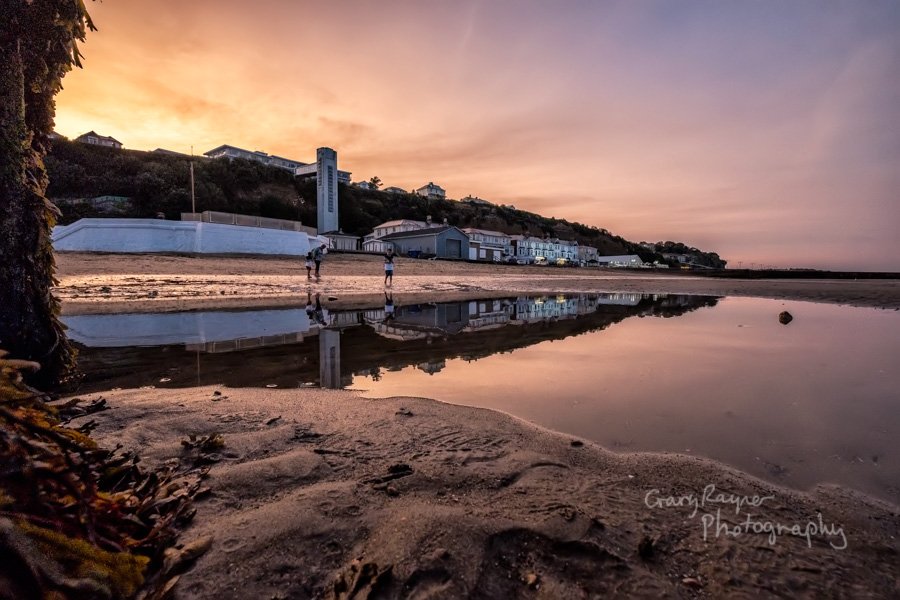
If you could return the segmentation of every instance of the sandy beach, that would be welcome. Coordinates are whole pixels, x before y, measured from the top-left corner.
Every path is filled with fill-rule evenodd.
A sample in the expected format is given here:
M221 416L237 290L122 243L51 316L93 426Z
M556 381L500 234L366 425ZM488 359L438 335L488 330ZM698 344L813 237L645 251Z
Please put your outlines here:
M330 305L334 308L361 308L382 303L383 277L380 256L331 254L323 264L321 280L309 282L300 259L59 253L57 259L59 285L53 291L61 300L64 314L84 314L262 307L295 306L305 303L307 290L336 298ZM397 303L494 297L516 293L626 292L744 296L813 301L900 310L900 280L723 280L653 272L647 274L609 270L483 264L398 258L393 289Z
M193 460L180 443L190 435L223 434L226 445L213 456L207 484L210 489L182 543L213 536L213 548L178 582L179 598L370 598L809 597L885 598L898 596L899 507L846 488L823 484L805 492L780 487L710 460L680 454L612 453L588 441L548 431L502 413L417 398L367 399L354 392L316 389L237 389L219 385L165 390L148 387L79 395L86 400L105 397L112 409L92 415L100 443L140 451L146 466ZM60 284L55 290L67 315L303 305L307 290L325 295L334 309L379 305L383 290L378 257L329 255L320 281L308 283L299 260L62 254L58 258ZM400 259L393 291L398 303L498 296L512 292L631 292L752 296L900 309L900 287L896 281L725 281L682 276L457 263Z
M121 443L142 453L146 466L188 459L179 443L189 435L223 434L226 445L215 457L207 482L211 488L183 542L213 535L213 547L179 582L179 598L401 598L774 597L897 597L897 557L900 522L896 507L841 488L821 486L806 494L780 488L703 459L676 455L614 454L581 440L542 430L500 413L411 398L365 399L348 392L317 390L253 390L206 387L180 390L123 390L103 394L113 409L90 416L100 424L94 435L106 444Z

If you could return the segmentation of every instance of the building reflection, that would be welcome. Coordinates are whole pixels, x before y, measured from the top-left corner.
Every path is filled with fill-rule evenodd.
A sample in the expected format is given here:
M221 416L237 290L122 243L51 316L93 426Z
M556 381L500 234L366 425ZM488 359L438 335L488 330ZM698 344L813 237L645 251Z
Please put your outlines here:
M64 318L71 338L79 345L83 391L159 384L164 379L167 386L191 386L201 384L292 387L318 385L324 388L345 388L351 386L354 374L378 378L380 373L412 366L431 375L439 374L453 357L473 360L541 342L599 330L631 316L675 316L718 302L716 297L613 293L531 296L394 306L392 300L383 308L348 311L327 311L326 318L313 318L303 309L264 310L260 311L69 316Z

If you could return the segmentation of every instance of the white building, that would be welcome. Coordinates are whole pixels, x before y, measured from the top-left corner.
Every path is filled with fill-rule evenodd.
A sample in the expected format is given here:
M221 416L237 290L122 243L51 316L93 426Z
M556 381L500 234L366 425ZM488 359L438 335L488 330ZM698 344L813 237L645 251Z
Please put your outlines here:
M95 131L90 131L75 138L75 141L93 145L111 147L119 149L123 148L123 144L114 138L107 136L98 135Z
M578 261L578 243L574 241L561 240L554 238L541 238L519 235L511 236L514 255L518 258L540 263L544 262L551 263Z
M499 260L506 256L512 254L511 237L507 234L496 231L471 228L464 228L462 231L470 238L469 257L470 260L486 260L488 261Z
M595 263L598 261L599 254L598 249L590 246L578 245L578 259L582 264Z
M597 259L601 267L641 267L643 264L643 260L637 255L620 255L616 256L601 256Z
M430 200L438 200L446 198L446 191L442 188L430 181L428 184L415 190L415 193Z
M426 221L421 221L405 219L395 220L389 221L376 226L372 232L364 237L362 245L363 250L369 252L382 253L386 251L388 245L380 241L382 237L393 233L413 231L434 226L431 222L430 218Z
M316 174L317 164L304 162L269 154L259 151L252 151L228 145L222 145L204 153L209 158L220 158L252 160L266 165L290 171L299 176L312 175ZM339 182L349 184L351 173L339 170L336 175Z

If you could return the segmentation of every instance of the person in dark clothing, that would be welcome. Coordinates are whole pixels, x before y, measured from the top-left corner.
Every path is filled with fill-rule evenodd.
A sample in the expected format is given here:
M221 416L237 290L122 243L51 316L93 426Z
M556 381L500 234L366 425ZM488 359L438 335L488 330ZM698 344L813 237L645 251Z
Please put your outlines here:
M315 275L316 279L320 279L320 266L326 252L326 245L322 244L320 247L316 248L313 252L313 258L315 265Z

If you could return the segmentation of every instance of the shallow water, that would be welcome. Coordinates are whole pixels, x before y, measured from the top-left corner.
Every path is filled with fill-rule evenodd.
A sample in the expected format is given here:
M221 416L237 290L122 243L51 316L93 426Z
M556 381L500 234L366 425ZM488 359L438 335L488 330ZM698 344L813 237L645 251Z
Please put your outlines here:
M900 313L880 310L762 299L626 294L587 294L403 306L400 298L392 316L382 308L336 313L300 309L66 317L71 336L80 343L85 392L121 387L207 385L299 387L313 385L359 389L369 397L409 395L501 410L548 428L593 441L614 450L679 452L714 458L771 481L799 488L832 481L900 503L900 479L895 440L900 439L897 358L900 353ZM785 309L795 316L789 325L780 325L777 315Z

